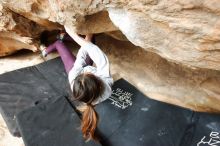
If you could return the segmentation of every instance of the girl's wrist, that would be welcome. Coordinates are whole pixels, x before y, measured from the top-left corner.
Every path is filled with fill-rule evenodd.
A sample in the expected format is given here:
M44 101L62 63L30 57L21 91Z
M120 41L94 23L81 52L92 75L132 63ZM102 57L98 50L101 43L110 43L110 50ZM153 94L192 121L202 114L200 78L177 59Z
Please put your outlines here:
M85 40L87 41L91 41L93 36L93 34L86 34Z

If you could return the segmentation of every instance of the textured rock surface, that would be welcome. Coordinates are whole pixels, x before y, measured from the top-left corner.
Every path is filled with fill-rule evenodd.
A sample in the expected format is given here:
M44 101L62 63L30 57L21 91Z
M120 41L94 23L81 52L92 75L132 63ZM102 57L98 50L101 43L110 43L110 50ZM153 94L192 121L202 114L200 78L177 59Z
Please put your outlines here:
M35 43L33 40L40 36L39 35L44 29L38 25L34 22L19 15L6 8L4 8L1 4L0 7L0 56L3 56L8 55L19 50L23 48L27 48L33 51L37 51L37 43L35 39Z
M123 32L132 43L145 49L156 53L167 59L177 63L181 63L193 67L199 67L219 70L220 68L219 64L220 52L220 18L219 14L220 1L216 0L212 1L204 0L199 1L193 0L187 0L183 1L177 0L163 0L159 1L155 0L151 0L148 4L146 1L130 1L125 7L128 9L122 8L117 9L113 8L109 9L109 15L114 24Z
M190 108L194 110L201 111L216 112L220 112L219 97L220 99L220 72L212 70L206 69L191 69L182 65L170 62L162 58L158 55L154 53L144 51L142 48L135 46L128 42L118 41L109 37L99 36L97 39L97 44L106 52L110 59L111 65L111 70L115 78L123 77L140 89L143 93L151 98L185 107Z
M196 0L143 0L106 0L102 1L98 0L83 0L79 1L65 0L50 0L48 1L44 0L40 1L36 0L0 0L5 7L16 13L18 13L42 26L46 29L62 28L61 25L70 25L77 28L78 32L83 33L91 32L95 33L119 30L134 44L143 48L146 50L154 52L167 59L174 62L183 64L192 67L207 68L216 70L220 70L220 50L219 52L220 44L219 42L220 38L220 10L219 12L220 2L216 0L211 1L207 0L200 1ZM109 20L107 13L104 11L108 11L110 19ZM24 32L23 36L28 37ZM118 27L117 29L114 25ZM37 30L32 30L32 32Z
M220 70L220 50L219 52L220 44L220 4L219 0L183 0L185 1L177 0L103 0L78 0L74 1L70 0L44 0L40 1L36 0L0 0L4 7L29 19L44 27L46 29L62 29L61 25L70 25L73 27L77 27L78 32L82 33L93 32L99 33L100 32L114 31L118 29L134 44L143 48L146 50L154 52L171 61L193 67L205 68L217 70ZM108 11L110 19L108 17L104 11ZM22 36L29 37L25 34L22 34ZM34 31L38 31L36 28Z

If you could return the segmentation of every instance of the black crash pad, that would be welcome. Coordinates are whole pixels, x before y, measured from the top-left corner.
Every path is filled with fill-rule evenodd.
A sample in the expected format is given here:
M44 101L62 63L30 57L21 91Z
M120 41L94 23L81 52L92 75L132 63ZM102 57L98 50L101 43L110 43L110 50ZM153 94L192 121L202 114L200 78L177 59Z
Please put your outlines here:
M220 116L216 114L209 114L196 112L168 104L150 99L145 96L133 86L123 79L114 82L113 91L112 97L96 106L96 109L100 118L100 122L97 129L102 136L102 145L109 146L144 146L148 145L153 146L184 146L205 145L210 145L215 142L217 146L220 146L219 133ZM1 112L9 128L18 126L14 119L15 115L19 113L20 117L18 120L20 129L25 129L25 122L22 122L22 118L27 118L21 114L29 110L33 113L33 117L39 115L34 113L40 109L42 104L46 108L59 112L60 109L54 108L49 106L54 106L53 102L58 97L62 97L71 96L66 75L60 58L57 58L35 66L26 68L0 75L0 102ZM58 113L54 115L48 114L48 118L59 119ZM25 134L32 134L21 130L21 134L26 138ZM64 100L57 100L60 102L67 102ZM65 132L61 130L60 133ZM38 125L32 125L37 127ZM71 119L71 114L69 118Z
M197 116L194 116L198 119L197 120L194 126L194 131L192 139L192 141L190 144L186 143L185 145L194 146L220 146L220 115L218 114L198 113Z
M104 141L106 145L119 146L123 145L130 146L135 146L133 145L142 146L178 146L181 142L184 135L185 128L189 125L193 112L189 110L184 109L164 103L153 100L147 98L140 92L134 87L123 79L117 81L114 85L113 89L113 93L109 100L97 106L96 108L100 116L100 122L99 127L100 131L106 139Z
M196 112L176 106L169 104L157 101L150 99L145 96L133 86L123 79L120 79L114 83L113 88L113 92L110 98L101 104L97 105L96 109L100 117L100 122L98 127L101 134L104 139L102 141L103 145L108 146L178 146L197 146L198 143L201 146L207 145L207 141L211 143L210 141L217 143L216 146L220 146L220 114L211 114Z
M0 75L0 110L3 117L8 127L10 132L15 136L19 136L19 132L16 124L15 115L21 111L35 105L35 104L39 102L46 101L51 98L63 95L66 96L70 96L70 91L67 79L67 76L64 70L64 67L59 57L50 61L39 64L35 66L28 67L6 73Z
M19 129L24 142L26 146L75 146L73 145L82 146L99 146L99 144L92 141L87 142L83 139L80 127L80 120L78 116L68 101L65 97L61 96L62 97L57 97L53 99L48 102L40 103L35 106L25 110L19 113L16 117Z

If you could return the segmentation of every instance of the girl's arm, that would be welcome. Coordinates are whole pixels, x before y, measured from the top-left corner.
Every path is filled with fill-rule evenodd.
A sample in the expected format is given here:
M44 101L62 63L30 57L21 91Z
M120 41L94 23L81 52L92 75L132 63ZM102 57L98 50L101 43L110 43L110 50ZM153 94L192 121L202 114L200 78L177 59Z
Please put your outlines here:
M77 55L77 59L76 62L79 59L85 59L87 54L89 55L92 60L93 60L96 65L97 69L97 73L101 76L106 77L110 77L109 64L108 58L107 57L101 49L97 46L93 44L89 41L86 40L82 38L76 33L67 27L65 27L66 31L81 47ZM88 34L87 38L91 37Z
M83 46L89 42L87 41L78 35L77 33L67 26L64 26L67 33L72 37L75 42L81 46Z

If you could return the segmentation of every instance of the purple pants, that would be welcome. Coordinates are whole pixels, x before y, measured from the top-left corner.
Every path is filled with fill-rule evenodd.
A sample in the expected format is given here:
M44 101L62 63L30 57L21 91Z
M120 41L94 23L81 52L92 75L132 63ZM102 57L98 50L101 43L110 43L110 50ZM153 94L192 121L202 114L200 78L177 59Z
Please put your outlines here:
M66 72L69 73L69 72L72 68L74 65L76 58L69 49L65 45L61 40L57 40L57 41L50 45L46 48L46 53L48 54L56 50L59 54L61 58L65 68ZM86 65L92 65L93 63L93 62L87 54L87 56L85 61L86 63Z

